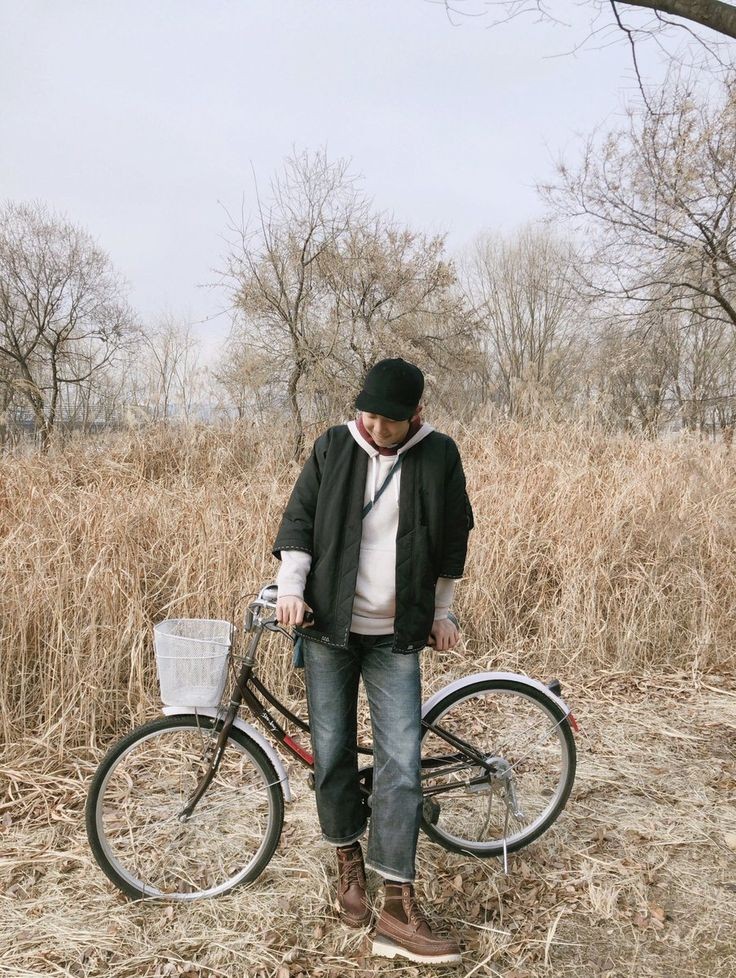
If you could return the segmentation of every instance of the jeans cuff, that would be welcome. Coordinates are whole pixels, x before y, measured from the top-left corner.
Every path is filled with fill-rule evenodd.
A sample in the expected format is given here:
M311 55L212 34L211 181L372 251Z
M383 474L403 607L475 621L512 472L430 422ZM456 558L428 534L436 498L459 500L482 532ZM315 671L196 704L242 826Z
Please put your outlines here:
M324 841L333 846L340 847L346 846L358 840L365 833L367 826L367 822L357 833L338 840L334 840L323 834L322 837Z
M379 865L367 858L365 858L365 864L366 868L370 868L385 879L405 883L413 883L415 880L415 875L411 876L411 878L403 876L385 867Z

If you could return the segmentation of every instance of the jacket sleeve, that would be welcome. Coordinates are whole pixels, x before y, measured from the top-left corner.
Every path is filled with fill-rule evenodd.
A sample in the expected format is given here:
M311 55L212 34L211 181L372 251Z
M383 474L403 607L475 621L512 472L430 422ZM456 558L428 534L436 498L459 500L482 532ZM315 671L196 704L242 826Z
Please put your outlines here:
M439 576L449 578L459 578L463 576L469 532L475 524L471 505L466 490L466 481L458 448L454 441L450 441L447 454L446 470L443 550Z
M273 545L272 554L281 560L281 550L301 550L313 555L313 538L314 520L321 477L321 460L323 456L323 435L316 442L295 484L283 515L282 520Z

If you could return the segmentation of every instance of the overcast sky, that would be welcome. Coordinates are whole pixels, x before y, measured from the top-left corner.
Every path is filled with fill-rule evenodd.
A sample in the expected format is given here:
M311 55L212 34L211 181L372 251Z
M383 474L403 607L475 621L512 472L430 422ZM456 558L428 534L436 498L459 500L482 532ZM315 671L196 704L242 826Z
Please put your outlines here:
M229 327L222 294L207 288L224 249L225 211L253 208L253 169L263 188L291 150L326 148L331 158L348 157L376 206L418 229L449 232L449 247L455 252L483 230L508 230L543 213L534 184L548 176L559 152L575 153L576 135L616 119L636 88L630 53L623 40L599 50L592 41L578 54L566 54L588 34L591 13L586 4L560 3L570 17L570 28L536 23L528 16L490 30L478 19L453 28L440 6L420 0L41 0L0 0L0 198L19 200L40 199L91 231L129 282L131 301L145 321L166 311L195 322L210 353ZM655 46L640 49L641 66L652 81L662 73Z

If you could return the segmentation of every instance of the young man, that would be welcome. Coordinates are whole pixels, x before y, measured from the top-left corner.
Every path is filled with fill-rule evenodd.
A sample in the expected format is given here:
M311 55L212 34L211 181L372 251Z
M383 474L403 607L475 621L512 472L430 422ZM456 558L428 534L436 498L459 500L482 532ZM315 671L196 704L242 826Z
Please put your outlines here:
M421 699L418 653L427 643L442 651L454 647L460 635L449 615L455 580L463 574L469 531L474 523L460 457L454 441L421 421L422 371L400 358L382 360L369 371L356 401L358 419L331 428L318 438L290 496L272 552L283 561L278 576L277 619L283 624L294 625L303 639L307 694L315 762L316 801L323 838L337 848L337 900L344 922L357 928L371 922L360 839L368 822L358 783L358 756L356 751L358 679L362 676L370 708L374 747L372 805L366 864L384 878L384 904L376 929L373 952L436 964L460 962L457 941L434 935L416 903L413 887L415 855L422 808L420 773ZM314 621L307 631L302 624L305 608L313 609Z

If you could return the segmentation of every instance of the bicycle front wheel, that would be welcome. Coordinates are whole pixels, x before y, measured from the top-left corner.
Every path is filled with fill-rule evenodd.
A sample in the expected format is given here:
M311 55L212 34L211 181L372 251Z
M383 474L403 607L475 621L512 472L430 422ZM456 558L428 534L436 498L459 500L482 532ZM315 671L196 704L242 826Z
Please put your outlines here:
M553 823L563 809L573 785L577 760L574 739L564 711L541 691L519 680L482 680L448 694L426 715L422 744L422 772L424 799L422 828L429 837L451 851L491 856L520 849L540 836Z
M114 884L131 898L145 897L184 901L219 895L258 877L274 853L283 826L283 792L274 766L257 743L235 727L230 735L217 773L188 819L180 820L181 811L192 796L213 752L221 724L208 716L183 715L159 719L134 730L109 751L92 780L86 806L87 833L95 859Z

